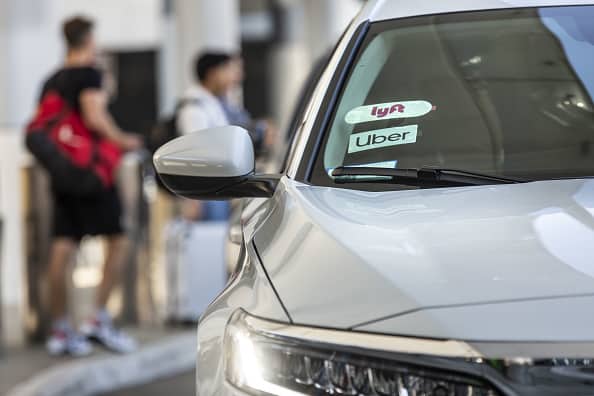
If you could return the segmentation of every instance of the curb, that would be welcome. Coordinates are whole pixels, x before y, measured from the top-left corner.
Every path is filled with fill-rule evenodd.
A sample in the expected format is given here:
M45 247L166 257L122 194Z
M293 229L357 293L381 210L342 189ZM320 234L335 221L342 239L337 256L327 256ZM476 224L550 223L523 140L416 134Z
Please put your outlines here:
M135 385L148 383L160 378L176 375L190 370L195 367L196 352L196 338L194 334L185 334L171 337L166 340L146 346L131 354L125 355L92 358L64 364L44 370L26 381L21 383L8 392L6 396L83 396L104 393Z

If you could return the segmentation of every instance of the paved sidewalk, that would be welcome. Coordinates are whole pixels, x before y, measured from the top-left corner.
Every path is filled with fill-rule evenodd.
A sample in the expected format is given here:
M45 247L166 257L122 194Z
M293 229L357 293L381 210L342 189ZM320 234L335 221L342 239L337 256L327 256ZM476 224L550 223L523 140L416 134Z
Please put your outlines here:
M98 346L92 356L78 359L65 357L55 358L48 356L42 345L21 349L7 349L0 356L0 395L13 396L82 396L110 392L127 387L150 382L188 372L194 367L196 349L195 334L193 330L147 329L126 329L139 340L140 346L139 350L131 354L121 355L110 353Z

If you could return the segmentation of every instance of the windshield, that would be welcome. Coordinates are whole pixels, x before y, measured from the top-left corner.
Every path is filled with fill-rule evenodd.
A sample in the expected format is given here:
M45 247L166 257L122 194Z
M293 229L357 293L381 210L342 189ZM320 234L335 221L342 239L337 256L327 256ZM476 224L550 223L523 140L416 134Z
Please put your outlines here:
M397 168L424 168L429 167L461 169L494 176L522 178L527 180L594 176L594 114L592 100L594 89L594 6L516 9L429 16L373 23L351 69L334 111L312 178L314 184L334 185L333 169L345 166Z

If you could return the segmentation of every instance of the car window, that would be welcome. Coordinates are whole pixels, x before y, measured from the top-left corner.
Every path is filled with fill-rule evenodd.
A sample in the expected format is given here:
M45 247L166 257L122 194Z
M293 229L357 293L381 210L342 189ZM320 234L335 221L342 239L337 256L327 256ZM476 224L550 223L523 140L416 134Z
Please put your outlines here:
M321 150L312 179L313 184L333 185L331 171L340 166L362 166L408 168L434 167L463 169L500 176L533 179L594 176L594 113L592 99L594 91L594 6L514 9L430 16L373 23L344 86Z

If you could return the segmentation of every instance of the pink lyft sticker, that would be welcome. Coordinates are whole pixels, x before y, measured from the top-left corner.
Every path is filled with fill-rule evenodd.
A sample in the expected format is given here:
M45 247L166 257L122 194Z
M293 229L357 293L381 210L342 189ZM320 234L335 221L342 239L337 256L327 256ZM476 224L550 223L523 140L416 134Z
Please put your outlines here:
M385 119L407 118L414 117L419 117L427 114L436 108L432 104L427 101L422 100L418 101L412 101L394 102L362 106L356 107L348 112L345 117L345 121L349 124L354 124Z

